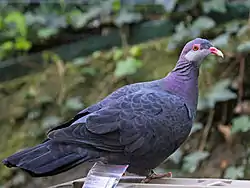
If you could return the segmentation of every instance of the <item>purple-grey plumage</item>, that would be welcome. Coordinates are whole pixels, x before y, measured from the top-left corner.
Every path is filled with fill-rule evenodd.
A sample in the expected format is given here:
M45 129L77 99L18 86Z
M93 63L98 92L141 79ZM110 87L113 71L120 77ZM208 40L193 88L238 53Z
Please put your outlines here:
M71 120L49 131L47 140L37 146L18 152L3 160L4 164L9 167L18 167L28 172L34 176L45 176L57 174L67 170L81 163L88 161L101 161L113 164L129 164L128 171L134 173L141 175L146 175L161 163L175 151L187 138L190 132L196 112L198 93L198 83L199 67L203 59L208 55L212 53L223 57L222 52L212 46L210 42L204 39L198 38L187 43L183 49L175 68L164 78L155 81L138 83L125 86L115 91L99 102L81 111Z

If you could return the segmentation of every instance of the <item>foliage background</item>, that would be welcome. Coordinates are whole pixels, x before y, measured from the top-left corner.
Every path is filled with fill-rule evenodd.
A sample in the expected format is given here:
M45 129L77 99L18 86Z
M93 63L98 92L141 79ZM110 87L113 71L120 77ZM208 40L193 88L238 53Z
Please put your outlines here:
M45 134L48 129L68 119L81 109L101 99L111 92L125 84L161 78L171 71L185 42L196 37L204 37L210 39L214 45L222 49L226 58L222 60L210 56L202 66L200 78L200 94L197 117L193 127L192 133L186 143L167 161L157 169L161 171L172 170L177 177L211 177L241 179L250 179L249 162L250 98L250 62L249 58L250 44L249 15L250 1L222 0L171 0L167 1L151 0L101 1L101 0L70 2L65 0L54 3L45 0L40 3L22 3L0 2L0 81L0 112L1 130L0 160L24 147L33 146L45 138ZM33 179L16 169L10 169L0 166L0 186L5 187L42 187L84 175L86 170L82 168L51 178Z

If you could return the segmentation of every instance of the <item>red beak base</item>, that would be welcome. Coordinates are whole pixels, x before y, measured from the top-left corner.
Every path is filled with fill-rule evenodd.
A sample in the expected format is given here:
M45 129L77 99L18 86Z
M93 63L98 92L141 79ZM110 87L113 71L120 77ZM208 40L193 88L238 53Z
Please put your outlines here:
M218 49L214 47L210 47L209 49L211 53L221 57L224 58L224 54L222 53L223 52Z

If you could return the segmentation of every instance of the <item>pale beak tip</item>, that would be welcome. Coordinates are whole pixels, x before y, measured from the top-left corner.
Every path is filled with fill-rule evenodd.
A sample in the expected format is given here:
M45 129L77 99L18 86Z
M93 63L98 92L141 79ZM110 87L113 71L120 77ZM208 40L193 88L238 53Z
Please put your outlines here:
M218 51L217 55L223 58L224 58L224 54L220 51L218 49Z
M214 47L210 47L210 52L214 54L223 58L224 58L224 54L222 53L223 52L218 49Z

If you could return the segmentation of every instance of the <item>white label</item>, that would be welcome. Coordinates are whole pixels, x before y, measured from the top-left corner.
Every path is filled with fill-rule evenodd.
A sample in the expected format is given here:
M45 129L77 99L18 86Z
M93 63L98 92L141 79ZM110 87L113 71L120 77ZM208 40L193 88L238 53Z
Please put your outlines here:
M93 176L89 176L84 184L82 188L112 188L116 180L116 178L109 177Z

